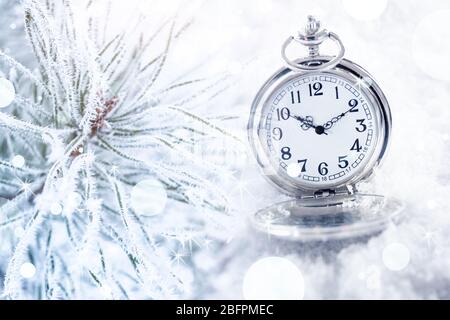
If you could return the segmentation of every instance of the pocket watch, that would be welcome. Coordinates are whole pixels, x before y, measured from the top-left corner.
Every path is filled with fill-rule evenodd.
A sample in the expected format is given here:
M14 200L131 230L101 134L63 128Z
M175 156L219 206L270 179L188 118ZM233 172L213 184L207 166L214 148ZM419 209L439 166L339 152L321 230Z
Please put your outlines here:
M318 20L310 16L304 33L289 37L282 46L281 53L286 65L269 78L258 92L252 104L248 128L248 137L258 164L266 178L282 192L292 197L291 202L281 204L281 209L277 211L272 207L259 212L253 218L257 226L266 228L268 219L272 220L271 228L282 225L281 234L295 225L296 230L288 234L303 234L298 229L304 226L304 212L316 219L321 212L325 215L347 212L349 200L353 205L362 199L368 199L357 192L357 183L369 179L386 154L391 134L391 114L388 102L383 92L370 74L357 64L344 58L345 49L343 43L335 33L322 29ZM288 47L293 44L297 44L307 47L309 56L291 61L286 52ZM324 56L319 53L319 46L326 41L335 42L338 52L335 56ZM295 217L302 217L298 222ZM357 223L350 218L352 224Z

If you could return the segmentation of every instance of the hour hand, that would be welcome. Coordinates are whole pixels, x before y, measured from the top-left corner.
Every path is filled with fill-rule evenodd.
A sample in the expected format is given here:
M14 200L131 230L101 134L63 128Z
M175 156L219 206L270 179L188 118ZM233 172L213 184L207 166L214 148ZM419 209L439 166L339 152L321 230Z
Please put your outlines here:
M322 126L318 126L314 125L314 121L312 117L310 116L303 117L299 116L295 116L291 115L291 117L301 122L301 128L306 131L310 128L313 128L318 135L329 135L325 132L325 128Z
M303 117L299 116L291 115L291 117L295 119L301 123L301 128L306 131L307 130L311 128L315 128L313 121L313 118L310 116Z

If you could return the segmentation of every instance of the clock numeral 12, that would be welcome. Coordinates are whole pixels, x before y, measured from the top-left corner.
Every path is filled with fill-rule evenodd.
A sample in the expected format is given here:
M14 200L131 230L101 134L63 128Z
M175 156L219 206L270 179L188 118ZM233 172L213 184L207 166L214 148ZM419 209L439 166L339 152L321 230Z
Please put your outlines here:
M323 94L322 90L323 86L322 83L318 82L317 82L313 84L309 84L309 90L310 96L322 96Z
M336 99L339 99L339 90L337 86L336 85L335 90Z

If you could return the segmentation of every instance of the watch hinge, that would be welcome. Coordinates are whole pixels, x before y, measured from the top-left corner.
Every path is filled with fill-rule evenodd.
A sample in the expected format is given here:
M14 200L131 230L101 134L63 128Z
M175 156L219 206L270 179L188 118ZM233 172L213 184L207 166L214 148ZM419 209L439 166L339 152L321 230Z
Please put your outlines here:
M326 189L315 191L314 193L307 195L305 195L301 198L313 198L318 199L331 198L337 196L343 196L354 194L355 190L353 187L346 186L346 187L338 189Z
M336 194L335 190L319 190L314 193L314 198L318 199L323 198L325 198L334 197Z

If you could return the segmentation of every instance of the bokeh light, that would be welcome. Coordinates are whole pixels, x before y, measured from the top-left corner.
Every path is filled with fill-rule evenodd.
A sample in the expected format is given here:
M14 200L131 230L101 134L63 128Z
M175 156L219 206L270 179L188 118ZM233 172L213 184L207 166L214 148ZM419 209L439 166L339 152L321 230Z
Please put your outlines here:
M160 214L164 209L166 205L167 199L167 194L165 189L163 185L158 180L154 179L147 179L141 181L132 188L130 196L130 201L132 209L138 214L148 216L152 216Z
M413 33L413 38L412 49L413 57L418 67L426 74L438 80L450 81L450 60L442 57L450 57L450 29L449 25L450 17L450 10L440 10L428 15L420 21Z
M12 158L11 163L12 165L18 168L22 168L25 164L25 160L23 156L19 155L16 155Z
M0 108L3 108L8 106L12 103L15 98L15 89L13 84L9 80L4 78L0 78Z
M400 271L404 269L409 265L410 259L410 252L408 248L404 244L400 243L391 243L384 248L382 255L383 262L386 268L392 271Z
M31 263L27 262L27 263L22 264L19 271L21 276L24 278L28 279L34 277L36 270L35 266Z
M344 8L349 15L355 19L363 21L372 21L379 18L383 13L387 7L388 1L386 0L343 0L343 4Z
M56 202L52 204L50 210L53 215L60 215L62 211L63 208L62 207L60 203Z
M281 299L298 300L303 299L304 293L304 280L301 272L294 263L287 259L279 257L268 257L259 260L252 265L246 272L243 283L243 295L245 299L252 300L267 300L272 299L277 300Z
M295 163L292 163L288 165L287 170L287 174L291 177L295 178L299 176L301 174L302 168L299 164Z

